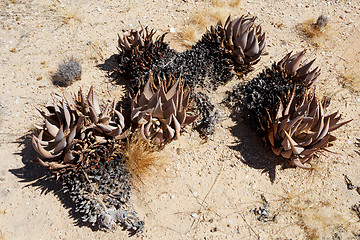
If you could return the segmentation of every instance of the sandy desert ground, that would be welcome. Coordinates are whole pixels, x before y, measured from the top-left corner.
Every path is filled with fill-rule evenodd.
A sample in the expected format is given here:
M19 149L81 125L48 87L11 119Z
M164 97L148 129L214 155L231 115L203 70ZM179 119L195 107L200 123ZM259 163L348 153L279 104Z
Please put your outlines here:
M117 52L117 34L126 29L139 28L139 22L157 30L159 34L169 32L165 40L178 51L182 51L197 40L206 28L229 15L236 16L247 14L255 16L267 34L267 54L255 67L255 71L241 80L235 79L211 94L213 100L220 104L226 90L230 90L235 83L249 80L265 67L281 59L287 52L307 49L306 57L310 59L316 58L316 65L321 67L318 88L319 95L331 96L330 113L339 110L345 120L354 120L334 133L338 139L328 153L324 152L312 162L317 170L309 171L297 168L282 168L282 161L266 149L259 138L244 124L234 122L229 116L230 112L224 105L216 104L222 114L214 135L205 142L189 126L179 140L171 142L163 151L169 156L170 162L162 177L134 192L133 198L137 212L145 222L145 232L132 239L360 239L360 219L350 207L360 201L360 194L346 187L343 174L347 175L355 186L360 186L359 123L360 117L359 72L360 50L360 2L337 0L234 1L154 0L150 1L130 0L112 1L62 0L2 0L0 4L0 158L0 239L128 239L128 233L119 229L112 232L93 231L85 226L77 226L70 209L66 208L54 192L44 192L40 186L30 186L43 173L42 169L29 162L37 157L25 135L41 118L34 107L48 102L51 93L61 93L61 88L52 84L51 77L65 58L74 57L81 62L83 71L81 79L66 89L75 93L81 86L86 92L92 84L103 100L108 101L125 93L123 87L112 82L106 72L96 67ZM329 17L329 25L325 34L315 39L307 39L299 30L299 24L316 19L321 13ZM263 206L262 195L268 200L270 216L276 215L275 221L259 221L251 210Z

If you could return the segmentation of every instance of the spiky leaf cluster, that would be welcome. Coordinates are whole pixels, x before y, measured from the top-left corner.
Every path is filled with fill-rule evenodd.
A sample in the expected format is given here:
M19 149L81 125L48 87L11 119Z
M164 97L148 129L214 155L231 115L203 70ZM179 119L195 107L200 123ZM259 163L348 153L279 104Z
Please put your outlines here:
M219 22L216 26L212 26L191 49L179 54L171 60L171 64L160 64L160 66L152 70L156 73L161 72L183 77L185 82L193 89L198 86L207 87L211 89L215 89L220 85L230 80L233 76L233 68L238 75L242 75L252 70L251 66L258 62L262 53L264 52L266 43L265 38L265 34L263 33L260 25L255 26L255 18L242 16L231 21L230 15L224 26ZM207 77L210 81L206 82Z
M49 175L61 182L63 187L62 192L67 193L76 205L74 212L81 214L81 221L102 230L113 229L117 224L121 224L132 232L137 233L142 231L144 223L139 220L132 208L130 201L131 186L130 181L131 174L126 170L122 151L122 144L121 140L130 134L130 129L123 131L125 127L125 120L122 114L114 108L115 104L101 108L92 87L85 98L81 90L74 97L65 92L63 97L54 94L52 104L46 106L48 113L39 110L45 121L39 125L33 137L33 146L40 156L38 160L40 164L52 170Z
M180 79L174 81L171 79L166 79L162 80L158 89L154 84L154 79L151 74L143 90L133 99L131 109L131 120L140 127L140 133L143 138L155 144L161 144L167 141L179 138L181 129L186 125L189 124L195 120L196 116L189 115L187 111L189 106L190 91L189 87L184 88L184 82ZM173 82L175 84L166 84Z
M172 54L174 51L169 48L168 44L164 42L164 38L166 34L161 35L154 40L154 36L156 31L152 29L150 30L146 27L141 26L141 28L139 31L135 30L131 30L126 33L122 36L118 35L118 45L119 53L117 56L117 61L119 65L117 71L122 76L131 81L135 92L137 89L138 85L142 85L145 84L141 82L143 75L151 69L153 64L160 59Z
M220 21L216 26L212 26L204 35L202 42L214 42L219 43L222 53L230 57L237 73L241 75L253 70L251 66L259 61L261 55L264 51L266 46L265 33L263 33L260 25L255 26L255 17L246 17L244 15L231 21L230 15L223 26Z
M157 47L147 49L147 45L152 47L154 31L149 31L145 28L141 27L140 31L131 31L126 35L119 37L119 45L120 53L118 56L119 70L129 80L133 82L129 90L133 95L144 87L145 83L143 79L147 79L152 72L153 75L167 78L171 76L178 78L183 78L185 85L189 86L192 91L192 98L196 98L195 91L198 88L205 88L212 91L217 89L217 87L227 82L233 78L235 72L239 75L245 74L252 70L252 66L258 61L265 48L265 35L259 25L255 25L255 18L243 16L231 21L230 16L223 26L220 22L217 26L212 26L192 48L180 53L169 49L168 45L165 47ZM208 136L213 130L214 124L217 120L215 114L210 114L206 115L202 114L197 121L203 121L198 128L201 136ZM195 101L199 108L203 109L207 106L214 106L210 101L198 105L199 101ZM153 43L154 46L165 46L163 42L163 36ZM206 101L210 98L208 96L202 100ZM204 112L213 112L210 108ZM131 74L124 74L127 72Z
M252 129L261 135L266 134L266 120L268 112L274 112L280 101L284 101L290 97L291 93L295 90L295 95L298 97L305 93L305 91L311 87L319 75L319 71L316 67L314 70L310 71L311 66L314 61L307 63L303 61L304 51L293 55L288 54L281 60L277 63L274 63L271 68L267 68L256 77L247 83L234 86L233 91L227 95L226 103L233 109L235 113L240 113L245 121L249 123Z
M74 159L72 152L73 142L75 139L84 140L87 131L93 131L94 140L99 141L104 141L109 138L122 139L128 134L128 131L123 132L125 126L124 119L121 113L114 108L114 103L111 107L107 106L102 112L96 97L91 86L89 93L85 99L81 89L75 97L65 92L63 97L55 94L52 99L52 104L46 106L48 113L38 109L44 119L42 123L36 126L36 130L32 140L33 147L38 152L39 156L38 160L41 165L54 169L64 167L71 163Z
M269 113L266 139L274 153L288 159L295 165L302 168L311 168L303 163L309 162L315 153L329 145L333 141L337 139L330 134L330 133L348 122L339 123L341 116L337 116L338 112L336 112L330 115L325 115L326 102L325 100L321 102L317 100L314 93L307 92L298 98L295 98L295 91L285 105L280 100L276 114Z
M340 119L336 113L326 116L324 110L328 101L319 102L313 93L309 93L309 89L313 86L320 72L317 68L310 70L314 60L307 63L303 61L304 51L293 55L287 54L280 62L272 64L272 68L267 68L254 79L242 85L235 86L233 92L228 94L227 102L233 109L235 113L240 113L242 117L260 136L264 136L266 141L276 155L280 155L284 158L289 160L295 165L304 168L310 168L303 163L305 163L311 160L315 153L329 145L335 138L329 133L348 122L338 123Z

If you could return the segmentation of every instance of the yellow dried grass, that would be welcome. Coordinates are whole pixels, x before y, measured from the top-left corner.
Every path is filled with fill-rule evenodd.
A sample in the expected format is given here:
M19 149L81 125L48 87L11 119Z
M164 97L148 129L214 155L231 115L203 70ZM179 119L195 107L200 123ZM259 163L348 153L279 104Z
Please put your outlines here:
M53 11L57 13L58 17L62 20L62 22L66 24L70 24L74 22L74 21L78 21L80 22L82 21L82 17L80 12L80 8L82 3L82 0L57 0L52 3L51 8Z
M359 93L360 91L360 76L352 72L347 72L349 73L342 74L339 79L339 83L343 86L342 87L350 90L350 92L355 93Z
M323 25L319 25L317 21L320 17L317 19L313 18L309 19L302 23L297 26L297 28L307 41L316 47L320 47L323 43L323 42L327 41L332 34L332 30L331 25L326 18L325 22Z
M285 191L285 195L281 197L283 211L286 210L297 216L298 220L296 224L303 228L309 239L333 239L334 236L338 236L341 239L351 239L356 221L348 216L348 214L342 213L334 206L329 202L313 201L312 197L308 198L306 196L309 192L311 197L311 189L304 192L300 192L297 190L292 189L291 191Z
M183 45L187 47L191 46L200 39L201 35L205 32L207 28L218 23L220 21L224 22L231 13L235 17L240 10L239 6L242 0L232 0L228 1L224 0L212 0L209 5L200 7L197 11L193 12L189 15L189 19L187 23L181 30L179 34L180 39Z
M298 212L300 216L300 225L304 228L310 239L331 239L336 235L342 238L346 239L350 239L352 236L350 225L351 224L350 219L347 219L344 214L339 213L339 212L328 204L319 205L303 204L292 205Z
M165 169L168 164L168 159L165 155L158 151L159 147L152 145L146 141L141 138L137 132L135 132L132 137L128 140L124 150L125 165L127 170L132 174L133 179L133 183L135 187L142 187L145 185L151 184L153 181L163 174Z

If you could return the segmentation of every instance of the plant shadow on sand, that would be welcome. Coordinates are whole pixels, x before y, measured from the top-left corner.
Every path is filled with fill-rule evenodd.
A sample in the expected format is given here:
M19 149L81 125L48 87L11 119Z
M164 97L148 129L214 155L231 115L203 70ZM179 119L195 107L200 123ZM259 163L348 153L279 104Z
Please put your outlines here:
M250 167L257 169L263 169L262 173L268 173L271 182L274 183L276 176L276 168L279 164L283 169L292 168L292 166L271 152L271 150L267 150L266 147L260 138L246 125L240 121L235 121L238 123L233 127L231 129L231 133L239 140L232 146L228 146L232 149L240 152L241 156L239 158L242 162Z
M65 208L69 210L69 214L74 221L76 226L87 226L82 223L80 215L74 211L75 204L73 202L67 194L65 194L61 191L62 187L56 180L51 173L51 171L46 169L39 164L35 162L37 155L35 151L32 146L32 132L30 131L26 134L15 142L19 144L20 152L14 154L20 155L22 157L23 167L16 169L10 169L9 171L14 175L20 179L20 182L29 183L24 187L34 187L40 189L42 194L54 193L59 199L62 203Z
M111 81L115 82L120 85L126 85L130 82L120 76L122 75L118 73L119 69L118 70L119 64L117 60L118 56L118 54L114 54L104 61L104 63L99 64L95 67L97 67L101 70L106 71L107 75L111 80Z

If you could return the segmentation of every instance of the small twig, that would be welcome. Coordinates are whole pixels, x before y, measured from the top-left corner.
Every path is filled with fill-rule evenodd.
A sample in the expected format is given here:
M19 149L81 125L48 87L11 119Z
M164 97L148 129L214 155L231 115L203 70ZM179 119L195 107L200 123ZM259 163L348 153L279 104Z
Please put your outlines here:
M345 181L345 182L347 186L347 188L348 190L352 190L356 188L355 184L354 186L353 184L350 179L349 179L347 175L343 174Z
M344 58L338 55L336 55L337 57L346 62L347 62L349 61Z
M198 210L199 214L200 212L201 214L204 209L204 204L207 198L214 187L223 169L223 165L222 165L212 185L207 193L201 203L200 203L196 197L195 197L198 202L200 205L200 209ZM197 220L199 223L200 219L200 216L199 218L194 220L191 225L190 228L191 229L187 232L190 232L192 230L195 223ZM218 215L219 217L219 214L215 212L217 216Z
M244 215L242 214L240 214L241 218L243 219L246 224L250 229L257 237L257 239L260 239L260 237L258 233L256 233L256 232L246 220Z

